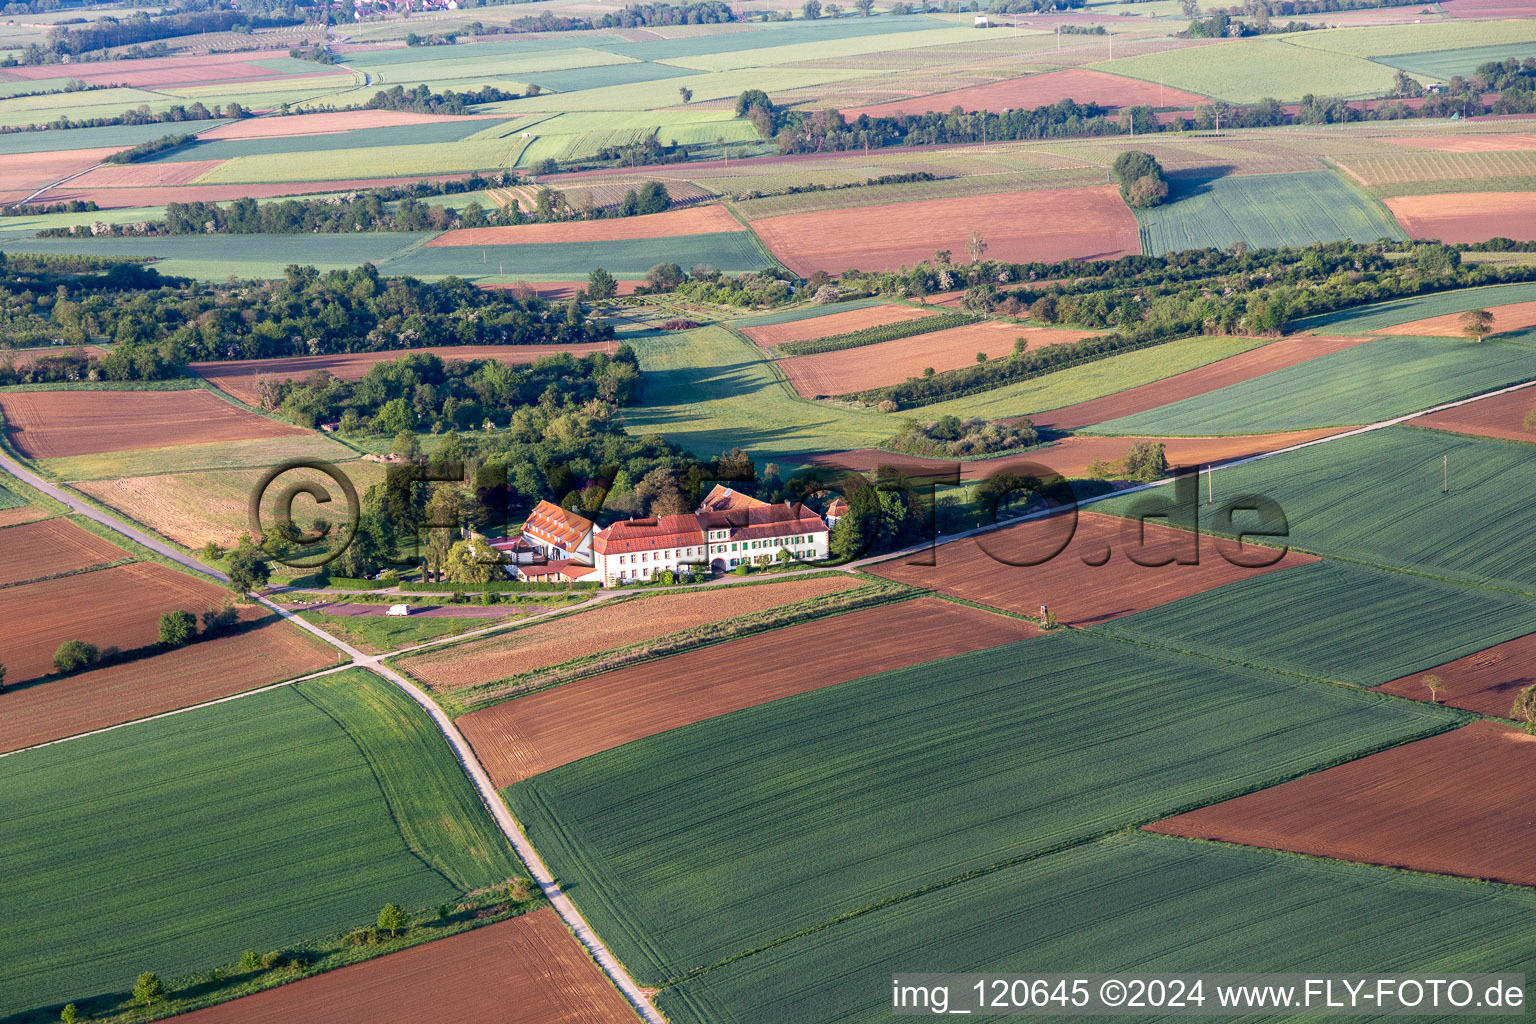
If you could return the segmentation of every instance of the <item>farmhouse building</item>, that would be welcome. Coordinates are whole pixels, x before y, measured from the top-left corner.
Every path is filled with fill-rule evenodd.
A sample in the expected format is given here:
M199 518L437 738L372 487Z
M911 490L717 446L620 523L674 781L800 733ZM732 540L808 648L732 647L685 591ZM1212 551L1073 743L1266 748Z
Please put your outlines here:
M689 571L723 573L741 565L777 559L781 550L805 562L828 558L828 525L810 507L768 503L717 484L695 513L623 520L597 531L591 521L543 501L524 524L523 538L547 560L547 564L519 564L517 572L527 578L594 578L606 586L651 580L665 572Z

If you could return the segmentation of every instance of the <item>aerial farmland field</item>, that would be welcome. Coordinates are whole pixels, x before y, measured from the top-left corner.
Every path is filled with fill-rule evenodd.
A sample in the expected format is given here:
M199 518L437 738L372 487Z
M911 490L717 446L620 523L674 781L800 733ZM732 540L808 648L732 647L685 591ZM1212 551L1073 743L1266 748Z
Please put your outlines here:
M1029 1018L1071 1011L1162 1020L1178 1007L1041 1006L1021 977L1117 972L1134 985L1249 971L1258 991L1283 992L1277 973L1464 981L1508 1006L1536 965L1528 778L1536 728L1536 564L1529 525L1536 441L1536 8L1516 0L1031 1L961 6L872 0L554 0L332 4L325 12L248 0L126 9L92 0L16 0L0 16L0 866L0 1024L504 1019L519 1024L872 1024L906 1012L996 1016L958 976L918 984L911 971L993 972ZM1460 1016L1385 999L1365 1016Z

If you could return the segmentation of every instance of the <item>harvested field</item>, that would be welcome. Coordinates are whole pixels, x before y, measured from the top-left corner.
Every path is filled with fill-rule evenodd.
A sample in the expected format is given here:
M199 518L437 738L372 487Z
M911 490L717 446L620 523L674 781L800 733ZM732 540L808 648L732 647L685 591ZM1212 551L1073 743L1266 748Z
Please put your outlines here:
M1536 135L1520 134L1484 134L1480 135L1436 136L1380 139L1381 142L1418 149L1454 153L1512 151L1536 149Z
M564 353L582 356L596 352L612 352L614 345L600 342L569 345L520 345L444 346L417 349L239 361L191 363L189 369L228 394L252 406L259 405L258 385L261 378L268 377L278 380L299 379L313 372L322 371L344 380L359 380L375 364L419 353L432 353L446 360L500 359L505 362L520 364L531 363L542 357Z
M1028 623L935 598L926 598L859 610L723 643L559 686L472 713L456 720L498 788L613 747L664 731L795 694L890 670L1027 638L1038 632ZM781 658L790 650L809 671L782 671Z
M1434 239L1449 243L1485 241L1494 237L1507 237L1519 241L1536 240L1536 192L1486 192L1394 197L1383 200L1399 223L1411 238Z
M194 1012L184 1019L190 1024L250 1024L278 1020L368 1020L378 1024L413 1024L425 1020L477 1020L492 1015L501 1024L633 1024L635 1012L594 964L551 908L542 908L532 913L421 945Z
M714 204L639 216L556 223L461 229L444 232L425 244L430 247L576 242L599 242L632 239L650 239L695 234L746 231L745 227L727 212L723 206Z
M500 636L458 645L404 659L399 665L435 691L451 691L490 682L622 646L638 643L679 631L820 596L851 590L865 584L854 577L827 577L743 586L735 585L677 594L643 597L537 623Z
M1524 420L1536 407L1536 389L1521 389L1477 401L1451 409L1412 419L1408 423L1415 426L1515 441L1536 442L1536 433L1524 428Z
M91 189L106 188L153 188L189 184L208 171L222 164L224 159L209 160L167 161L138 163L122 165L105 165L91 169L70 183L71 188Z
M0 589L0 650L4 650L9 685L52 673L52 657L59 644L79 638L104 649L114 646L126 651L157 641L157 619L162 612L179 608L199 613L210 607L219 607L226 594L225 590L155 563L136 563L102 570Z
M741 332L758 345L768 348L789 342L827 337L932 315L936 312L893 303L885 303L780 323L741 328Z
M1410 336L1441 336L1462 337L1461 313L1453 313L1416 320L1383 329L1381 333ZM1502 333L1536 326L1536 300L1518 303L1487 307L1488 312L1494 315L1494 333Z
M1029 350L1051 345L1078 341L1097 332L1025 327L1003 321L986 321L876 344L779 360L778 364L801 397L832 396L900 383L904 379L921 375L928 366L940 372L974 364L977 352L984 352L989 359L1004 357L1013 351L1016 338L1025 338Z
M355 110L295 115L255 117L232 122L201 134L200 140L237 140L330 134L370 128L442 123L452 121L491 120L506 120L505 115L444 115L384 110Z
M1536 774L1536 737L1494 722L1480 721L1462 728L1404 745L1277 786L1145 826L1150 831L1299 852L1318 856L1526 885L1536 884L1536 820L1510 807L1510 782Z
M843 110L843 116L850 121L864 114L874 117L892 117L902 114L919 114L930 111L948 112L958 103L965 111L1017 109L1027 110L1068 98L1080 103L1096 103L1107 108L1149 104L1155 107L1193 105L1207 102L1207 98L1177 89L1161 87L1155 83L1082 68L1071 68L886 103Z
M962 462L960 466L963 480L981 479L1006 466L1022 462L1036 463L1068 478L1085 478L1089 464L1097 460L1113 461L1122 458L1133 443L1142 439L1163 443L1170 466L1203 466L1285 448L1339 432L1337 427L1251 435L1192 437L1103 436L1073 435L1054 443L1013 455ZM787 457L788 461L851 468L871 475L879 465L897 467L914 476L954 462L898 454L879 449L867 448L838 453Z
M233 547L242 533L253 532L249 524L249 499L268 467L258 465L250 468L163 473L77 482L72 486L176 543L192 550L211 542L224 547ZM317 483L332 499L327 503L315 503L309 496L297 495L292 510L294 521L307 524L319 517L339 526L345 516L346 500L339 486L321 471L290 469L281 477L284 487L303 481ZM357 460L337 466L361 497L370 486L384 479L388 467L383 463ZM272 488L262 510L262 523L276 522L277 493L282 488Z
M1426 674L1438 675L1445 686L1437 702L1482 714L1498 717L1509 717L1514 700L1522 689L1536 683L1536 675L1531 668L1536 662L1536 632L1473 653L1443 665L1382 684L1374 689L1410 699L1430 700L1430 693L1423 681Z
M0 189L30 191L97 165L106 156L119 151L120 147L8 154L0 164Z
M0 586L38 579L130 557L122 549L63 518L56 518L6 528L0 535L0 548L7 553L0 562Z
M1197 564L1142 565L1129 557L1137 541L1135 521L1083 511L1072 534L1070 517L1055 517L1023 523L989 535L939 547L936 566L908 564L904 558L880 564L869 570L876 575L1015 612L1037 616L1041 604L1047 604L1062 623L1081 626L1111 620L1256 575L1317 561L1315 557L1292 552L1273 565L1253 569L1233 564L1222 552L1236 552L1235 544L1200 534ZM1191 533L1148 522L1136 557L1141 562L1157 562L1194 553ZM1048 559L1039 565L1019 564Z
M34 459L153 448L172 440L192 444L311 434L303 428L270 420L245 411L206 390L171 391L68 391L14 392L0 396L0 408L4 413L12 441L22 453Z
M1102 397L1029 416L1035 426L1065 431L1144 411L1240 382L1369 340L1366 336L1332 337L1294 336L1179 374Z
M12 750L216 699L334 666L336 652L322 641L253 605L241 609L244 631L144 658L22 688L10 687L0 697L0 751Z
M820 269L835 275L849 268L871 271L894 269L930 258L939 248L962 254L971 231L980 231L988 245L987 258L1019 262L1073 258L1110 259L1141 252L1137 221L1111 186L1007 193L976 197L930 200L778 216L754 221L753 228L771 251L793 271L806 276Z

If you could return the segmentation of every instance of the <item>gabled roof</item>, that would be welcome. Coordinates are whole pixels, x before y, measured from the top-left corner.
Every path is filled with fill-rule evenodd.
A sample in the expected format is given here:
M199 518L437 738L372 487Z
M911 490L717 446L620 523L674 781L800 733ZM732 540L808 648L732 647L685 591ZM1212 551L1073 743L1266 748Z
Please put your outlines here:
M593 546L596 555L610 555L703 544L704 536L697 517L689 514L619 521L596 534Z
M706 530L729 529L731 541L781 537L804 533L827 532L827 526L821 517L808 505L792 506L786 502L773 505L759 503L758 507L714 512L700 512L697 517L700 524Z
M550 576L562 576L572 580L576 580L592 574L596 571L595 567L573 562L569 560L560 560L541 565L518 566L520 574L526 577L534 578Z
M716 484L703 500L699 512L744 509L758 507L767 507L767 503L721 484Z
M566 549L575 549L591 535L594 527L592 521L543 499L524 521L523 532Z
M828 507L827 516L840 517L848 513L850 507L847 501L842 497L838 497L833 500Z

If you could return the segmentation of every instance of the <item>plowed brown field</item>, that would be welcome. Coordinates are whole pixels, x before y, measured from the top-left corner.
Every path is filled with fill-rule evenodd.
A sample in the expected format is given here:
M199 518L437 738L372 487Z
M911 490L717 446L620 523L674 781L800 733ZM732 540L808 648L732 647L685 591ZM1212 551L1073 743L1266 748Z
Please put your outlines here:
M1536 632L1486 649L1437 667L1383 684L1373 689L1413 699L1430 700L1430 694L1423 682L1425 675L1432 674L1440 676L1445 687L1439 698L1441 703L1491 716L1509 717L1514 700L1521 690L1536 683Z
M191 444L311 434L298 426L280 423L245 411L206 390L173 391L70 391L14 392L0 396L0 409L4 412L12 441L24 455L39 459L161 447L171 444Z
M1370 337L1328 337L1294 336L1259 347L1237 355L1150 383L1070 406L1031 415L1029 419L1037 426L1065 431L1144 411L1244 381L1370 340Z
M9 362L18 369L33 365L38 359L66 355L84 354L95 356L105 355L106 349L93 345L67 347L55 346L46 348L14 349L0 349L0 365Z
M1017 78L915 98L844 110L842 115L851 122L863 113L875 117L892 117L902 114L919 114L930 111L949 112L957 103L966 111L982 110L1031 109L1067 98L1083 104L1096 103L1107 108L1149 104L1155 107L1193 105L1207 102L1206 98L1180 90L1099 71L1074 68Z
M752 227L777 258L804 277L819 269L835 275L851 268L867 271L890 270L931 258L936 250L947 249L962 257L970 234L977 230L988 244L987 258L1017 262L1115 258L1141 252L1137 222L1115 189L1108 186L1019 192L910 202L777 216L754 221Z
M1015 455L959 463L963 480L981 479L1006 466L1025 461L1038 464L1068 478L1085 478L1090 464L1096 460L1112 461L1122 458L1132 443L1143 439L1163 443L1170 466L1200 466L1275 451L1339 432L1339 428L1324 428L1300 431L1239 436L1153 438L1073 435L1046 446ZM893 466L915 476L944 467L945 461L897 454L869 448L839 453L798 456L795 461L857 470L872 475L877 466Z
M32 190L94 166L106 156L118 151L120 147L94 149L83 149L20 154L7 154L0 163L0 189Z
M646 239L695 234L746 231L745 227L727 212L723 206L714 204L639 216L555 223L460 229L445 232L426 243L428 247L608 241L628 239Z
M24 580L37 579L129 557L127 552L83 529L66 519L58 518L5 528L0 534L0 550L5 554L0 560L0 585L13 584Z
M1479 400L1451 409L1415 418L1407 422L1414 426L1427 427L1460 433L1519 441L1536 442L1536 433L1525 429L1522 421L1536 406L1536 389L1527 388Z
M140 163L121 165L105 165L94 168L69 183L71 188L91 189L104 188L141 188L164 187L191 183L204 173L223 163L222 159Z
M131 62L114 61L75 63L64 69L55 64L25 65L8 69L9 74L19 78L34 79L58 77L62 75L92 83L145 87L279 79L288 76L254 62L274 54L229 53L213 55L180 56L138 59ZM347 74L344 70L318 66L307 77Z
M1489 134L1442 137L1437 136L1382 139L1378 141L1417 149L1445 152L1491 152L1529 150L1536 149L1536 135L1514 134Z
M256 607L242 608L242 620L268 619L267 623L241 633L197 643L165 653L0 693L0 751L7 751L205 702L331 667L336 663L335 651L320 640Z
M742 333L758 345L767 348L790 342L834 336L873 327L935 315L935 311L892 303L876 305L784 323L743 328Z
M50 517L55 513L29 505L24 505L7 509L0 510L0 527L16 525Z
M1460 320L1464 314L1458 313L1415 320L1388 328L1381 333L1414 336L1439 336L1458 337L1463 336ZM1536 326L1536 301L1490 306L1487 311L1494 315L1494 332L1501 333Z
M114 646L128 651L157 641L157 620L162 612L179 608L197 613L220 604L227 593L217 587L156 564L136 563L87 573L0 589L0 646L8 672L7 683L17 683L53 672L52 659L56 648L66 640L80 639L104 649Z
M881 672L1027 638L1039 633L1028 623L935 598L862 609L716 645L566 684L477 711L456 720L498 788L595 753L664 731L773 700ZM783 658L791 651L798 669L785 672Z
M1536 241L1536 193L1498 192L1395 197L1383 200L1410 238L1435 239L1446 243L1477 242L1504 236L1519 241Z
M552 909L542 908L529 914L301 980L186 1015L187 1024L266 1024L273 1021L368 1021L372 1024L420 1024L425 1021L495 1021L499 1024L634 1024L636 1013L589 958Z
M1148 566L1132 561L1128 554L1136 544L1135 523L1110 516L1084 511L1069 539L1070 517L1055 517L1031 521L978 537L938 547L935 565L911 565L906 557L873 566L871 573L912 585L1024 614L1038 615L1041 604L1047 604L1061 623L1085 626L1131 614L1255 575L1316 561L1316 557L1291 551L1273 565L1256 569L1235 565L1221 554L1235 550L1232 543L1199 535L1198 564ZM1191 547L1192 534L1147 522L1144 540L1135 554L1144 563L1180 556ZM1004 562L1028 562L1049 559L1032 567Z
M540 622L501 636L454 646L403 660L401 666L435 690L448 691L486 683L615 648L649 640L675 632L824 595L850 590L863 585L857 578L832 576L744 586L724 585L691 592L643 597Z
M1148 830L1383 865L1526 885L1536 884L1536 822L1516 795L1522 781L1536 776L1536 738L1494 722L1480 721L1456 730L1411 743L1277 786L1145 826Z
M577 356L598 352L612 353L617 343L598 342L567 345L444 346L418 349L240 361L191 363L188 368L225 392L253 406L258 405L258 381L263 377L285 380L299 379L313 372L323 371L345 380L360 380L374 364L417 353L432 353L444 359L466 360L494 358L511 363L526 364L543 357L567 352Z
M1048 345L1077 341L1096 332L1024 327L1002 321L986 321L877 344L779 360L779 365L797 392L804 397L831 396L894 384L923 373L928 366L940 372L973 364L977 353L984 352L990 360L1011 354L1016 339L1022 337L1031 351Z

